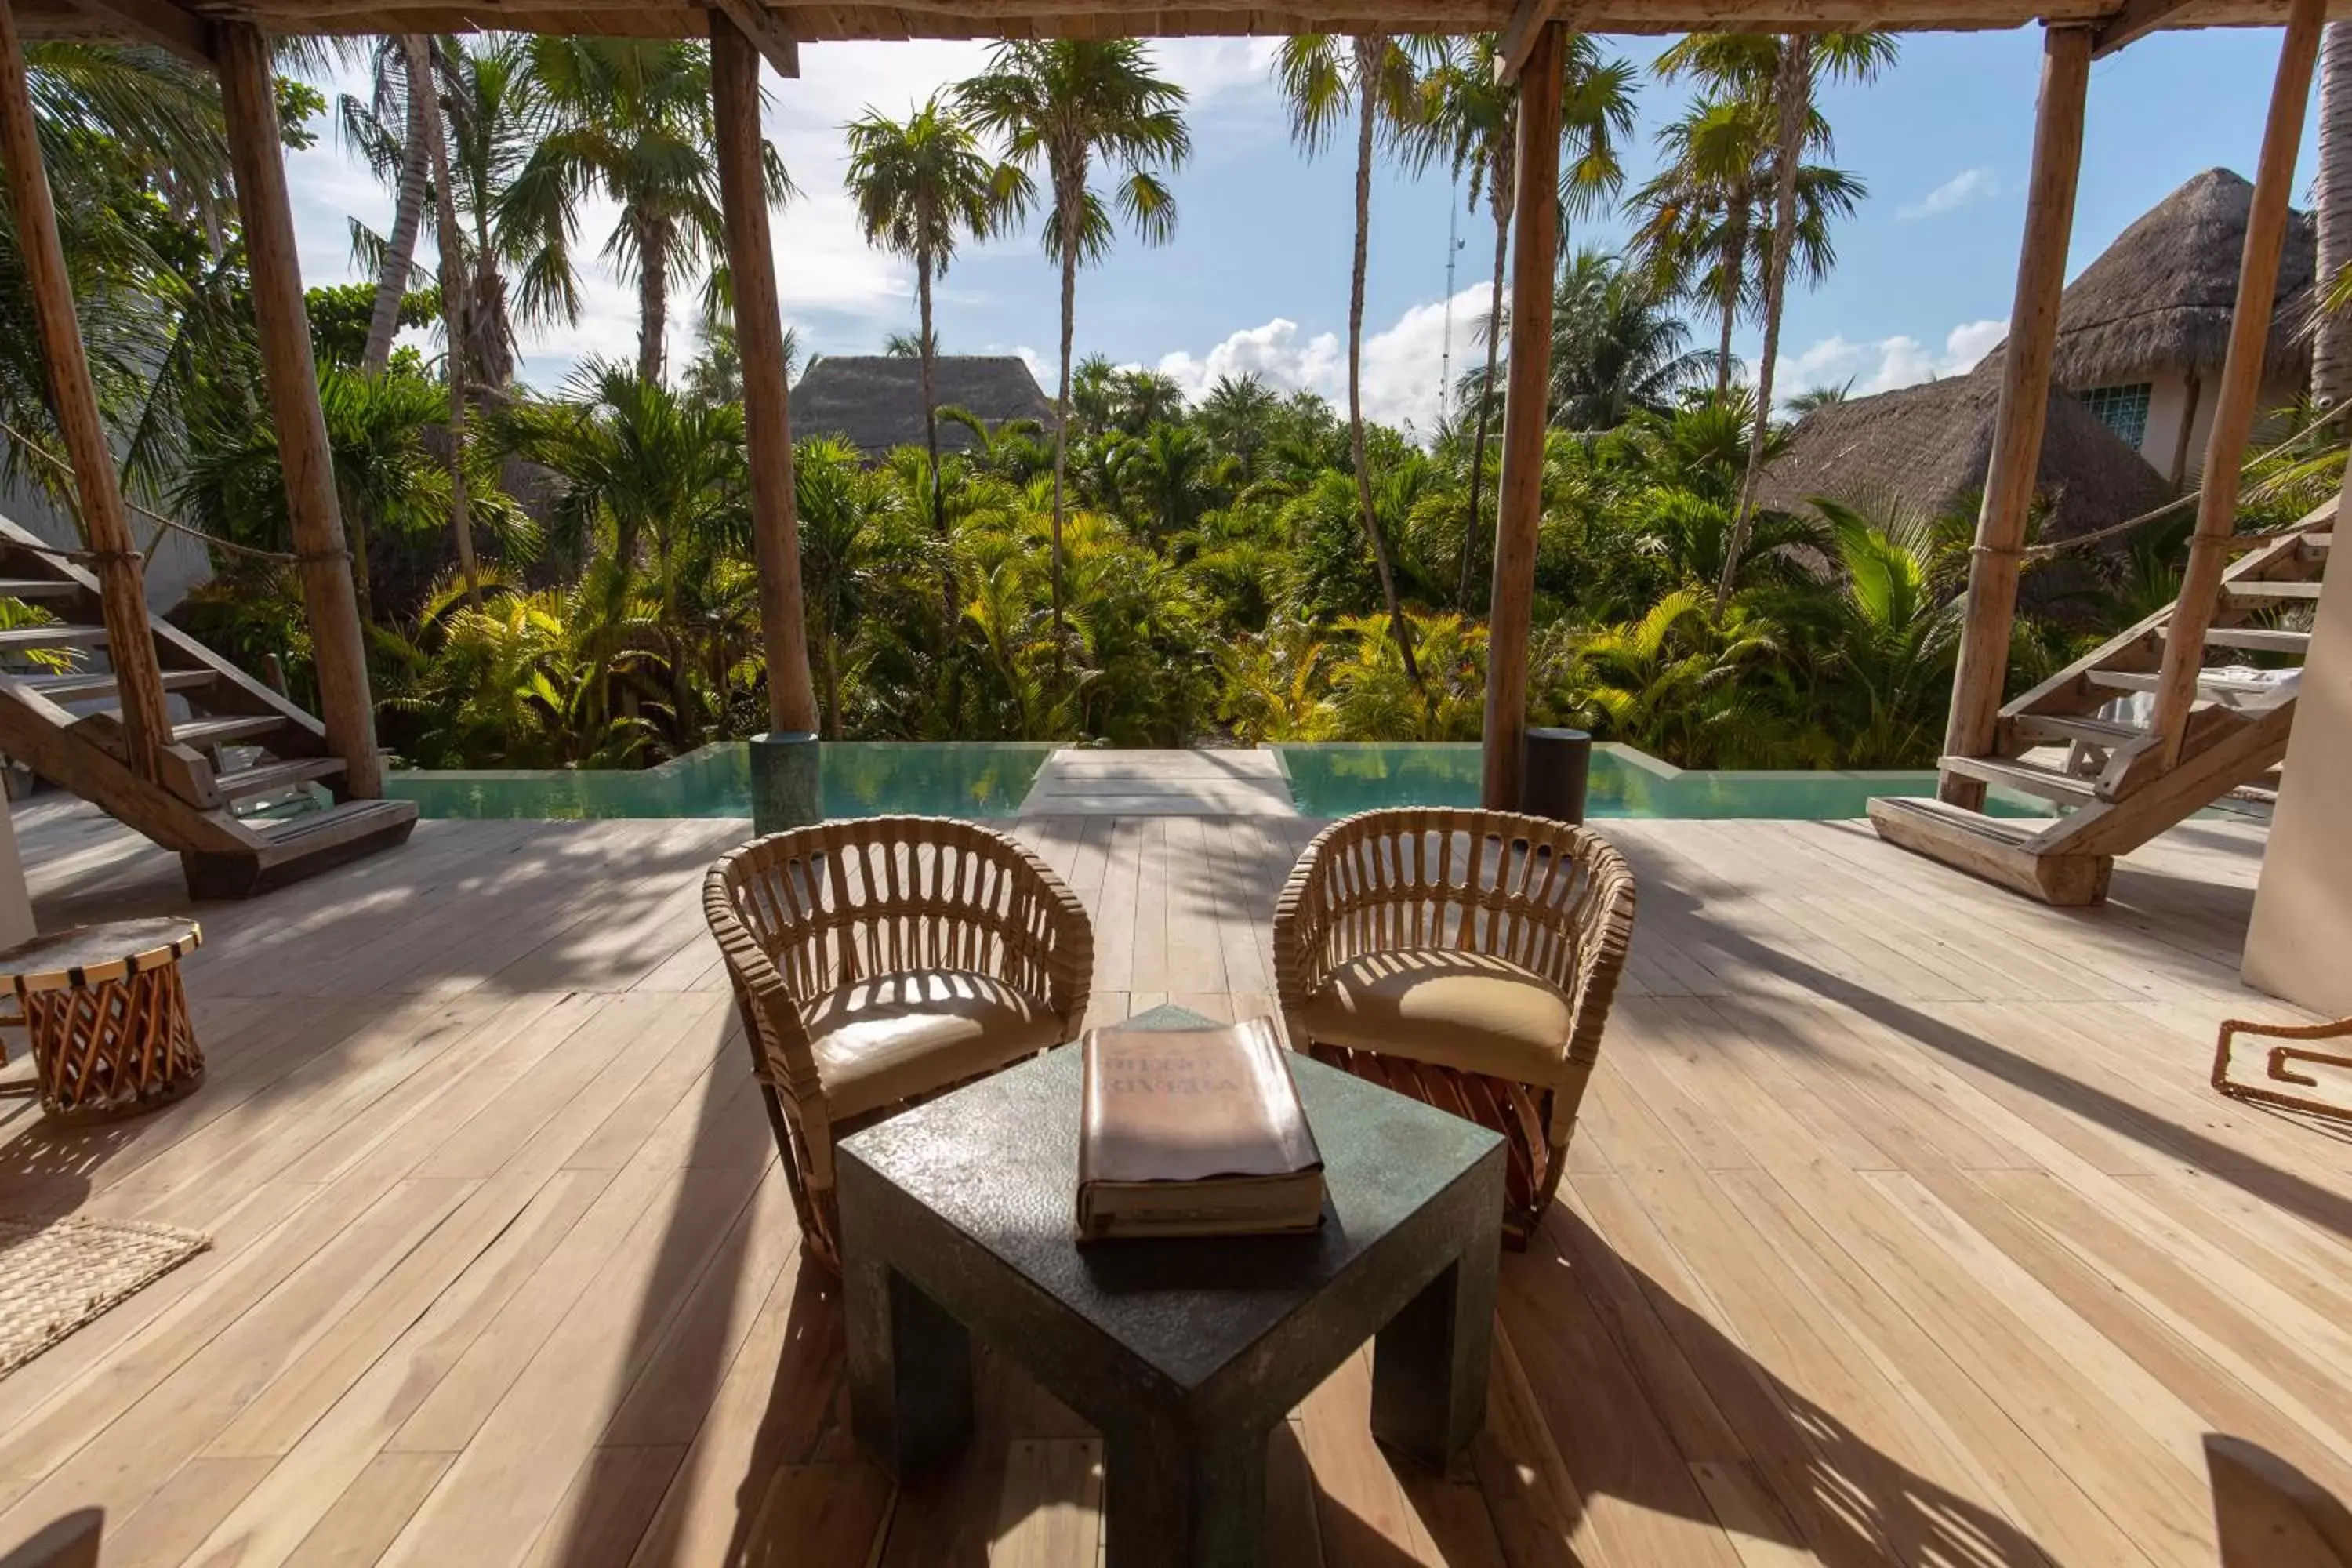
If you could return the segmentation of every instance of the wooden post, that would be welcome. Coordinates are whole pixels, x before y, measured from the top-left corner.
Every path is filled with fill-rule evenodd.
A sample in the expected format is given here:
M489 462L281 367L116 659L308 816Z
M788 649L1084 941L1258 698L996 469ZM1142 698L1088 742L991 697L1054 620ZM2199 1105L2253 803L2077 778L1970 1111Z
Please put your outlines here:
M331 451L320 403L282 157L268 42L257 26L226 21L218 26L216 45L226 130L244 232L259 342L278 444L329 747L346 765L342 792L356 799L382 795L382 775L349 551L340 513Z
M169 744L171 726L150 626L140 553L136 551L89 372L39 142L26 59L12 7L0 3L0 143L57 421L73 469L82 518L100 584L110 660L114 670L128 764L146 781L161 781L161 752Z
M2236 521L2240 473L2257 410L2293 178L2326 11L2326 0L2293 0L2266 121L2243 250L2228 351L2216 398L2201 477L2198 512L2179 600L2168 626L2150 726L2163 768L2179 762L2204 658L2204 638L2213 617Z
M1944 749L1947 755L1979 756L1993 747L2004 689L2025 531L2033 495L2047 414L2053 354L2079 174L2093 36L2086 27L2047 27L2029 192L1996 419L1971 563L1962 637ZM1970 809L1982 807L1986 785L1947 771L1938 789L1945 801Z
M1490 810L1517 810L1522 773L1532 595L1547 433L1554 275L1559 230L1558 181L1566 27L1547 21L1528 54L1521 77L1517 132L1509 342L1502 458L1498 485L1484 727L1482 804Z
M784 353L762 167L758 49L723 10L711 12L713 103L729 261L733 285L754 510L754 531L772 730L779 733L813 733L819 728L806 645Z

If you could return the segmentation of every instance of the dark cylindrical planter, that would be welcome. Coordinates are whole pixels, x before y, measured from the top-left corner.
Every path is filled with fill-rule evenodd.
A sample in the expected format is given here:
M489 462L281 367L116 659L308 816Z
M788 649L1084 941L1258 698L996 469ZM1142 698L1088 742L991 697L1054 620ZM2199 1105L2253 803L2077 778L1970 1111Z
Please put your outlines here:
M751 737L749 744L752 810L755 832L761 836L822 821L823 817L818 736L805 732L770 732Z
M1530 728L1526 731L1519 807L1525 814L1579 826L1585 817L1591 744L1591 735L1582 731L1559 728Z

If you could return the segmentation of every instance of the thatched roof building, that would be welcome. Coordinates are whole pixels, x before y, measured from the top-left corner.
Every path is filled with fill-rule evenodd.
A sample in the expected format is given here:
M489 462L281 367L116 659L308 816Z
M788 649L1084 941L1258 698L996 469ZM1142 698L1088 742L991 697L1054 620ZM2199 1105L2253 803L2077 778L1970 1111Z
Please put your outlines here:
M2128 227L2065 289L2053 370L2061 385L2080 388L2131 379L2156 366L2212 375L2224 363L2252 193L2252 184L2229 169L2212 168L2192 178ZM2309 329L2315 261L2315 226L2309 215L2291 212L2280 266L2265 371L2273 377L2296 382L2307 377L2310 365Z
M2064 289L2052 371L2056 384L2078 395L2106 424L2177 484L2200 470L2213 401L2204 394L2225 361L2241 259L2252 205L2252 184L2229 169L2213 168L2189 180L2128 227ZM2316 230L2308 214L2290 213L2282 255L2262 395L2266 405L2290 401L2309 378ZM1978 368L1986 371L2000 363L1998 347Z
M1997 374L1979 372L1847 401L1813 411L1796 425L1787 449L1759 479L1759 505L1799 510L1817 496L1870 510L1893 506L1928 515L1973 503L1988 471L2000 384ZM2166 502L2174 492L2159 474L2074 396L2053 390L2037 482L2038 496L2051 510L2042 531L2046 539L2064 538L2108 526Z
M925 433L920 361L913 356L824 356L813 363L790 391L790 418L795 438L824 434L842 437L875 458L901 445L923 445ZM1054 408L1024 362L1017 356L941 355L935 360L934 390L939 405L962 407L991 426L1010 419L1033 419L1051 427ZM959 424L943 422L939 429L942 451L962 451L973 444L971 433Z

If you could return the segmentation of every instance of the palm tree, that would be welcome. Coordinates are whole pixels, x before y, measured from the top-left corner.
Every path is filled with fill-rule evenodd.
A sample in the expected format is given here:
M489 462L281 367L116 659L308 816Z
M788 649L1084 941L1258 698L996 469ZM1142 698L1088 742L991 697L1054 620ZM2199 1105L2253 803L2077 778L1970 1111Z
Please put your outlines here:
M447 112L452 186L456 206L467 220L471 270L466 285L468 381L473 394L501 394L513 381L518 321L508 282L509 272L524 273L540 257L530 236L500 225L506 197L549 126L547 106L537 86L524 41L511 36L457 41L442 58L443 95Z
M1792 413L1801 416L1843 404L1852 396L1855 380L1851 377L1842 384L1822 384L1797 393L1786 400L1785 406Z
M1502 334L1503 289L1515 193L1519 85L1496 80L1498 36L1484 33L1447 48L1423 83L1425 149L1446 159L1474 213L1483 194L1496 228L1485 369L1478 389L1465 534L1456 603L1469 604L1495 381ZM1634 129L1633 68L1621 57L1605 60L1589 35L1571 34L1563 58L1562 144L1559 198L1564 216L1582 216L1615 195L1624 181L1619 145Z
M1236 459L1244 483L1256 479L1258 460L1267 443L1279 399L1257 373L1249 373L1238 377L1222 374L1194 413L1195 421L1219 450Z
M370 99L364 102L347 93L339 101L339 129L343 144L362 156L380 180L391 185L394 194L394 223L379 247L353 226L358 248L375 250L375 297L359 364L363 373L380 372L388 361L413 266L430 174L426 131L436 98L429 58L433 42L425 35L398 35L377 39L369 53L373 68Z
M2352 22L2330 22L2324 30L2320 67L2317 168L2314 189L2317 235L2317 273L2323 291L2333 288L2352 268ZM2310 395L2315 403L2333 404L2352 394L2352 314L2339 309L2325 310L2315 321Z
M1361 365L1371 182L1376 142L1384 133L1394 140L1417 122L1422 109L1415 86L1416 62L1402 44L1386 36L1297 35L1286 39L1273 67L1277 84L1288 108L1293 139L1312 157L1323 152L1336 137L1340 122L1352 111L1356 118L1355 216L1349 313L1349 378L1350 448L1361 527L1372 552L1391 630L1406 677L1418 685L1420 674L1385 542L1375 513L1361 406Z
M948 532L941 480L935 385L934 280L945 276L962 235L983 240L1013 224L1024 213L1033 190L1027 174L1013 164L990 163L971 126L944 107L936 93L898 122L870 108L845 129L850 155L845 177L867 241L914 261L917 274L922 395L930 471L929 496L933 529L944 541ZM952 615L954 586L951 574L946 580L945 602Z
M1657 68L1670 77L1688 71L1751 103L1769 98L1778 110L1772 171L1775 190L1771 237L1763 280L1764 340L1757 376L1758 423L1750 437L1748 462L1716 605L1718 613L1728 600L1739 555L1745 543L1769 420L1787 276L1800 226L1799 188L1805 149L1816 142L1827 148L1827 130L1813 107L1817 74L1825 68L1833 79L1868 81L1895 62L1899 47L1892 34L1864 31L1826 35L1793 34L1777 39L1753 34L1696 34L1682 39L1661 56Z
M1689 326L1670 309L1655 279L1598 250L1583 249L1565 262L1554 288L1548 411L1552 424L1562 429L1591 432L1616 428L1637 412L1667 413L1685 388L1706 377L1714 355L1687 347ZM1465 374L1459 388L1465 397L1477 395L1484 378L1475 371Z
M1838 765L1855 769L1928 766L1940 748L1959 642L1961 603L1940 595L1937 584L1964 551L1942 519L1930 516L1876 517L1828 500L1817 500L1813 505L1830 525L1830 554L1838 580L1832 594L1814 584L1787 597L1781 618L1812 641L1830 668L1816 686L1845 710L1832 730L1839 748Z
M1044 163L1054 192L1042 235L1046 252L1061 267L1060 330L1052 520L1052 626L1058 662L1065 637L1063 574L1066 455L1076 271L1107 255L1114 237L1113 207L1148 244L1165 243L1172 235L1177 209L1162 174L1180 168L1191 152L1190 135L1181 114L1185 89L1155 75L1153 56L1139 39L1003 41L992 48L987 71L957 88L958 105L979 129L1003 138L1009 162L1024 169ZM1092 166L1097 158L1124 171L1108 202L1088 184Z
M549 115L550 126L505 195L499 220L520 243L530 244L536 258L525 272L519 303L523 315L578 319L578 285L571 252L583 200L599 194L620 209L620 219L604 245L604 257L637 279L639 303L638 377L650 383L663 376L670 282L712 262L705 309L716 309L730 296L723 262L724 237L713 151L709 50L705 45L670 40L534 35L525 47ZM762 143L765 180L771 204L782 202L791 185L772 146Z

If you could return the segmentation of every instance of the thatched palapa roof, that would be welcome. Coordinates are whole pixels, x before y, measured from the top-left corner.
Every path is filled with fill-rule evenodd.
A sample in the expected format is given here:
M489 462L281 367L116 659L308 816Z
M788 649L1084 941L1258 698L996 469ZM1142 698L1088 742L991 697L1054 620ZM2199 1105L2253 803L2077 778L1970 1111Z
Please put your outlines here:
M2174 368L2210 379L2225 360L2253 186L2227 169L2215 168L2191 178L2126 228L2063 292L2053 373L2060 384L2078 389L2144 379L2152 369ZM2300 381L2308 376L2311 352L2308 336L2315 262L2315 227L2309 215L2291 212L2280 267L2265 369L2269 377ZM1984 363L1998 363L1999 349Z
M1798 422L1786 450L1759 480L1759 504L1793 512L1819 495L1870 510L1891 504L1932 516L1980 493L1989 466L2000 384L1998 375L1982 371L1837 404L1814 411ZM2042 530L2048 540L2070 537L2122 521L2171 500L2172 491L2158 472L2070 394L2053 389L2036 488L2053 510Z
M1522 11L1518 0L1285 0L1270 8L1223 1L1171 7L1162 0L902 0L827 5L798 0L752 0L727 9L759 17L800 43L852 38L1080 37L1374 33L1387 35L1470 33L1504 29ZM26 36L132 43L195 31L196 22L244 21L278 34L384 34L502 30L694 38L708 37L709 5L687 0L8 0ZM1664 34L1728 28L1777 33L1799 28L1999 29L2045 20L2053 25L2104 23L2121 13L2118 0L1595 0L1575 12L1576 26L1591 33ZM2288 0L2189 0L2149 17L2151 26L2280 26L2287 19ZM2352 15L2347 0L2329 0L2332 16Z
M901 445L921 446L926 438L919 359L909 356L825 356L813 363L790 391L790 419L795 439L828 434L847 440L869 457L878 457ZM1054 409L1024 360L1014 356L940 355L935 360L934 392L939 405L962 407L992 427L1010 418L1034 419L1051 428ZM942 451L963 451L973 444L972 433L959 424L942 421L939 428Z

